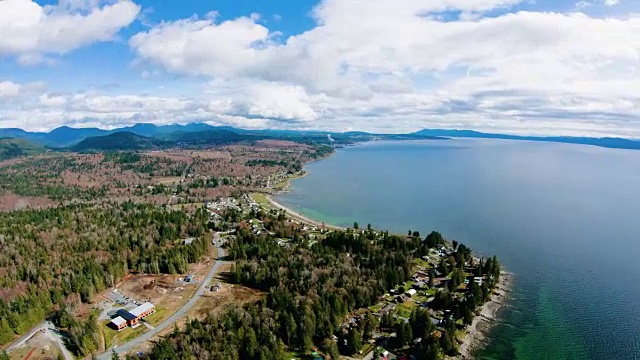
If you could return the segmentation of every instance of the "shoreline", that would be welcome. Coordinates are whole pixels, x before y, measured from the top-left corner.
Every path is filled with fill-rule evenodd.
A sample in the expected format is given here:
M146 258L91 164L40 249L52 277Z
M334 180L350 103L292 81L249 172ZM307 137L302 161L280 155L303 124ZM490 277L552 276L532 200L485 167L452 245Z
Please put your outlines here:
M459 349L460 354L450 359L468 360L474 359L474 352L479 349L483 348L486 344L487 334L497 322L499 311L504 308L506 302L510 299L507 294L512 291L513 280L514 274L505 271L501 274L500 279L493 292L490 299L479 310L480 313L474 317L472 324L468 326L465 331L466 335Z
M345 228L340 227L331 225L326 223L311 219L283 205L276 201L272 198L272 194L265 194L265 197L269 204L277 209L285 211L286 214L293 219L309 225L321 228L325 228L329 230L345 230Z
M505 307L506 303L510 299L508 295L512 290L514 274L503 270L500 279L493 292L489 300L481 306L471 324L465 330L465 337L459 348L459 355L451 357L445 357L445 359L464 360L470 360L475 359L474 353L485 346L488 334L498 320L498 312ZM312 219L297 212L281 204L272 198L274 194L289 192L293 180L307 176L309 172L305 170L300 174L288 179L282 188L274 193L264 193L265 197L268 203L274 208L285 211L286 215L293 219L309 225L330 230L346 230L346 228L331 225ZM333 154L326 157L308 162L308 163L323 160L333 155Z
M341 227L328 224L324 222L315 220L308 217L283 205L271 197L280 193L285 193L291 191L292 181L303 178L309 174L309 171L304 169L296 175L289 177L279 189L272 188L273 192L265 192L264 194L267 201L274 208L285 211L286 214L293 219L314 227L323 228L330 230L346 230L346 228ZM311 163L327 159L335 154L335 151L321 158L311 160L304 163L304 167Z

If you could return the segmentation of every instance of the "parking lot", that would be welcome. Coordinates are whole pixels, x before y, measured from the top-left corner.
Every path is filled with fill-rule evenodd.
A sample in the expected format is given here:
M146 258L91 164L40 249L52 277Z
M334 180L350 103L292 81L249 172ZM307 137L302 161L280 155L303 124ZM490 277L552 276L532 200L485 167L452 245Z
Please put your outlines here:
M119 309L132 309L142 304L144 302L139 299L135 299L127 295L120 292L120 291L116 289L104 294L104 297L108 299L99 303L99 305L103 310L99 318L101 320L107 320L112 318Z

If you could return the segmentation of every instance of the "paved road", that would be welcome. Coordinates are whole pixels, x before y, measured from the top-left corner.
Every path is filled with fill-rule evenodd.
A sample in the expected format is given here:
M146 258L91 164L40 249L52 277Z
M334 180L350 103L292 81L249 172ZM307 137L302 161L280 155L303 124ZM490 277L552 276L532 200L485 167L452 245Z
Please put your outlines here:
M208 291L208 284L212 278L216 275L219 269L224 263L222 259L225 255L224 250L217 246L217 251L218 259L217 259L197 291L191 299L171 316L152 330L149 331L127 343L119 345L115 348L110 348L104 353L97 356L97 360L111 360L112 349L113 350L120 354L124 354L130 351L134 348L148 341L173 324L178 320L187 314L205 292Z

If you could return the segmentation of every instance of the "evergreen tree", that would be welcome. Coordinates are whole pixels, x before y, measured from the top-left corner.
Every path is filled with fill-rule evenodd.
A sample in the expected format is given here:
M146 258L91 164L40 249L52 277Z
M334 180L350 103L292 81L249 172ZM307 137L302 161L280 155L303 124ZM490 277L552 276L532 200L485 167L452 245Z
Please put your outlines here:
M339 360L340 356L340 355L337 344L333 341L329 339L325 339L323 343L323 351L329 356L331 360Z

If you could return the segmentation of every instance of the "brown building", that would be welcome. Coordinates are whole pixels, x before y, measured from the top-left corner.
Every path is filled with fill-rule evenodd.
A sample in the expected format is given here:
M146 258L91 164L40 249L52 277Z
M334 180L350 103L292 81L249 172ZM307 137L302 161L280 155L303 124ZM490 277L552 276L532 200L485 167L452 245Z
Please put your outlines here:
M126 310L122 309L117 312L118 316L111 321L109 325L113 328L117 330L121 330L127 327L127 326L136 327L141 319L145 318L151 314L155 313L155 306L148 302L146 302L141 305L131 310Z

